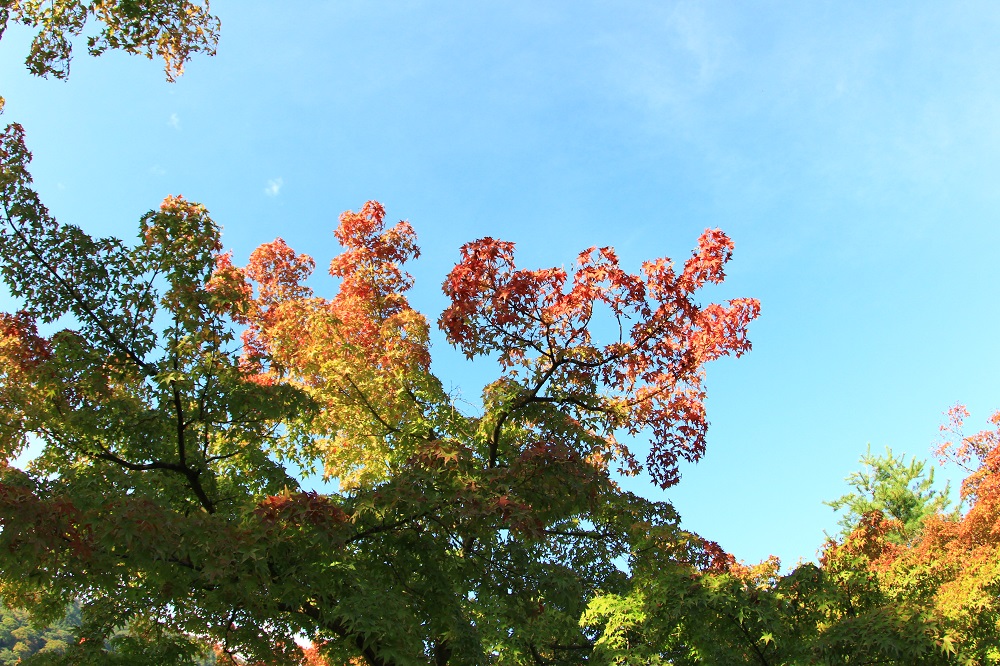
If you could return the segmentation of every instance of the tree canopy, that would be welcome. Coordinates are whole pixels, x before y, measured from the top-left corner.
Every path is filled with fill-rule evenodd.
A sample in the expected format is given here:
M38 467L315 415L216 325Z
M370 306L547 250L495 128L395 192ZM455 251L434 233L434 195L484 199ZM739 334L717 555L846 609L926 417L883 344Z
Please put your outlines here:
M41 594L54 605L77 597L109 629L134 615L145 615L192 634L209 634L233 653L273 661L299 632L360 653L371 663L482 662L492 655L539 654L544 660L577 661L579 650L594 640L578 623L589 597L626 583L615 561L629 552L631 525L638 519L670 523L673 512L618 490L612 471L636 472L644 463L614 436L617 430L651 430L654 442L644 462L660 485L676 483L678 460L698 460L704 449L703 364L717 357L747 350L746 328L759 308L750 298L700 308L693 295L706 282L720 282L733 244L719 231L707 231L680 271L665 260L647 262L639 275L624 272L610 248L583 251L573 271L516 269L512 244L486 239L466 245L444 288L452 303L439 320L450 339L470 356L495 354L500 376L483 391L483 414L468 417L457 409L430 370L427 321L405 299L412 280L401 268L418 250L409 224L385 225L383 208L375 202L343 215L336 233L344 249L329 270L342 281L334 298L320 299L303 283L314 263L279 240L261 246L241 269L223 251L217 227L203 207L173 196L141 219L138 244L95 238L52 219L31 188L22 130L11 124L0 143L4 211L2 276L24 308L3 318L2 440L6 457L14 456L32 439L43 447L30 472L4 468L5 592L17 601ZM340 481L340 493L304 492L282 463L319 467ZM614 321L615 339L599 344L591 332L600 314Z

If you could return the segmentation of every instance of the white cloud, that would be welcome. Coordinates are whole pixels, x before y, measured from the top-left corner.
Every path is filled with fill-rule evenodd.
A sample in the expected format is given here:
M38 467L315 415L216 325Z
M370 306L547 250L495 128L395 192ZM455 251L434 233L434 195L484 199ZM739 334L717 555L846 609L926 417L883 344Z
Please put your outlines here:
M274 197L278 196L283 185L283 179L280 177L269 180L263 191L267 196Z
M177 113L171 113L171 114L168 120L168 125L174 129L179 130L181 125L179 117Z

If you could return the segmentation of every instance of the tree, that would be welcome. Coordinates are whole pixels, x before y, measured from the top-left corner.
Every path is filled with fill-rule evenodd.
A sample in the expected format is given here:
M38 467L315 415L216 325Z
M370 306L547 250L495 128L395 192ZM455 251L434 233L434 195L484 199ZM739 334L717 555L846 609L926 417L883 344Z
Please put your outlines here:
M964 435L963 424L969 414L964 406L958 405L948 411L949 422L941 427L942 441L937 451L942 460L951 461L965 470L967 475L961 486L961 498L970 506L962 517L938 515L927 520L919 540L908 549L887 549L878 565L899 594L922 600L951 628L954 642L973 663L1000 663L1000 410L988 419L991 427L971 435Z
M98 34L87 37L87 47L90 55L99 55L110 49L119 49L152 59L154 55L163 59L167 78L171 81L183 72L184 65L194 53L203 52L213 56L218 42L220 20L211 14L209 0L202 2L188 0L6 0L0 4L0 37L11 20L38 30L25 62L30 72L40 76L68 77L73 46L72 40L82 34L89 18L93 18L101 24Z
M862 471L854 472L845 479L855 489L835 500L826 503L836 511L847 509L839 522L844 537L850 534L866 514L877 512L899 522L900 528L889 535L889 539L895 543L906 543L921 533L925 520L934 515L944 512L949 503L949 483L940 491L934 488L934 468L926 468L926 462L917 460L914 456L907 464L903 455L896 457L887 446L885 456L873 456L869 445L868 451L860 460L863 466Z
M957 464L967 475L961 486L961 499L970 508L964 513L939 511L924 517L921 528L904 540L892 537L908 533L900 517L894 519L879 512L867 514L848 538L864 545L854 570L867 572L886 598L909 607L911 615L923 614L936 635L936 642L951 653L957 663L1000 664L1000 411L990 417L991 428L966 436L963 431L964 420L970 415L963 406L958 405L948 411L948 422L941 427L942 441L936 451L941 459ZM843 547L831 544L827 550L836 557Z
M115 633L109 640L100 642L81 640L80 629L84 623L78 603L69 605L64 616L44 626L35 623L28 612L0 605L0 664L21 664L25 666L40 666L63 663L104 665L113 666L187 664L209 666L216 663L209 652L188 638L176 634L168 635L140 621Z
M461 414L430 370L429 324L405 299L412 282L402 266L418 253L413 230L405 222L386 228L382 206L371 201L358 213L344 213L336 233L345 251L330 264L341 288L331 299L319 298L304 283L314 263L279 240L261 246L241 269L223 252L218 229L204 208L174 196L142 218L138 244L95 238L52 219L31 188L22 129L11 124L0 141L1 275L23 308L0 319L0 444L5 461L35 440L43 449L27 473L5 464L0 472L0 569L5 599L50 610L80 598L93 636L108 635L126 619L216 641L226 654L273 663L297 660L296 634L321 639L335 662L360 657L370 664L439 663L580 663L597 639L578 622L597 590L624 590L628 578L614 563L633 546L633 523L671 515L668 510L619 490L612 472L634 473L644 465L662 487L677 483L679 460L697 461L705 447L703 364L750 348L745 329L759 309L752 298L701 307L694 301L698 287L722 281L733 243L719 231L707 231L679 272L665 259L645 263L640 274L625 273L610 248L585 250L572 271L516 269L511 244L486 238L466 245L443 287L451 302L438 323L466 355L495 358L500 376L484 390L482 414ZM322 469L342 483L338 493L305 492L285 464ZM652 446L644 462L614 436L618 430L651 432ZM614 324L614 339L599 342L593 332L602 317Z
M904 543L891 537L904 529L902 523L877 512L868 514L855 529L844 545L830 544L826 552L834 561L843 560L845 549L856 552L849 570L868 576L884 598L903 608L909 617L924 616L927 628L940 648L951 656L952 663L1000 664L1000 411L990 418L991 428L966 437L963 431L964 420L969 414L960 404L949 411L949 422L942 427L943 440L937 451L942 458L958 464L968 473L961 487L962 500L970 507L964 514L939 512L926 517L921 530Z

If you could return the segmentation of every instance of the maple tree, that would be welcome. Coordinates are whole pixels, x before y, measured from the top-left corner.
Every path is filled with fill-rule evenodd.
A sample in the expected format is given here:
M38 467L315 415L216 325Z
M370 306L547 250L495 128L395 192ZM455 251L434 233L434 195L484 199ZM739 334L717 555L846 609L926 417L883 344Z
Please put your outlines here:
M451 303L438 322L449 339L471 357L495 355L500 376L484 389L481 415L460 413L430 369L429 323L408 304L405 262L418 254L414 232L405 221L387 228L384 210L375 201L342 216L336 235L345 251L330 264L341 285L332 299L317 297L305 283L314 263L279 240L260 246L241 269L223 252L218 228L201 206L173 196L141 219L138 244L95 238L52 219L31 187L22 129L12 123L0 139L3 278L23 308L0 319L0 401L5 417L0 433L4 461L33 441L42 448L28 472L3 464L0 498L2 592L11 602L53 609L79 598L95 638L130 620L218 642L224 653L269 662L298 659L296 634L322 639L335 659L363 658L367 663L575 663L592 650L595 638L579 622L595 592L628 584L614 560L630 552L634 520L669 510L619 490L613 472L635 473L645 464L659 485L676 484L679 460L698 460L705 447L704 363L749 349L745 330L759 309L752 298L701 307L694 301L698 287L722 281L733 244L719 231L708 231L679 271L666 260L645 263L640 274L625 273L610 248L586 250L572 269L517 270L511 244L485 239L466 245L443 287ZM327 494L305 491L287 469L289 462L337 478L342 490ZM615 432L646 430L654 441L644 462L616 438ZM601 316L614 322L615 338L600 343L592 331Z
M90 17L100 24L98 32L87 37L87 50L92 55L99 55L110 49L117 49L151 58L157 56L164 61L166 77L171 81L183 72L184 65L193 54L201 52L214 55L218 41L220 20L211 13L209 0L202 2L188 0L6 0L0 4L0 37L11 20L37 30L25 62L32 74L65 78L69 75L74 39L82 34Z
M950 409L948 423L942 426L942 442L937 449L939 456L960 466L968 474L960 487L962 500L970 506L960 518L939 514L928 519L918 541L908 548L886 548L879 555L876 564L898 595L923 600L949 628L955 644L971 663L1000 663L1000 410L989 418L991 427L970 435L963 433L964 420L970 415L963 405Z

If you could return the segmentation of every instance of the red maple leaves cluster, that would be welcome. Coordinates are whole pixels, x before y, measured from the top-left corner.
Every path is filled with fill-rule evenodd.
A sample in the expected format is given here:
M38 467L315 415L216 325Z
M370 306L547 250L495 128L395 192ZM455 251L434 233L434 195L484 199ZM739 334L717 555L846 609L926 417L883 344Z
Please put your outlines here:
M730 353L740 356L751 348L746 333L749 322L760 313L757 299L734 299L726 306L714 304L701 308L694 300L695 292L707 283L721 283L725 264L732 256L732 241L720 230L708 230L700 237L698 247L678 275L667 258L643 263L641 276L623 271L612 248L591 248L581 253L571 273L561 268L525 270L514 267L514 244L487 238L465 245L458 265L449 273L443 289L452 302L438 321L448 338L470 357L494 353L508 378L526 382L536 399L543 388L548 400L575 407L589 416L600 415L597 420L609 442L618 428L633 434L650 427L654 438L647 462L654 480L664 488L678 482L677 460L696 461L704 452L707 423L704 407L703 364ZM639 467L626 449L614 446L629 471ZM612 339L602 344L596 341L594 331L602 326ZM595 315L610 314L611 325L595 323Z
M34 318L23 310L14 314L0 313L0 357L5 365L4 372L9 373L29 370L37 366L50 358L52 352L50 342L38 334L36 323Z
M305 523L331 531L349 521L349 515L327 497L314 491L307 492L290 492L268 496L260 502L254 512L266 524L284 523L295 524Z
M305 283L315 269L315 261L308 255L295 253L281 238L261 245L252 253L246 268L233 267L230 255L220 255L209 288L216 292L238 322L249 324L243 335L245 367L264 374L266 358L274 376L290 372L308 382L309 370L322 362L319 350L349 344L354 353L366 356L366 361L385 371L403 371L412 362L425 369L430 362L425 346L407 332L414 324L414 314L403 294L412 284L412 278L400 268L402 263L419 255L412 228L404 221L384 231L384 209L376 202L367 202L360 212L344 212L335 234L346 251L332 260L329 273L342 281L337 295L329 300L316 297Z

